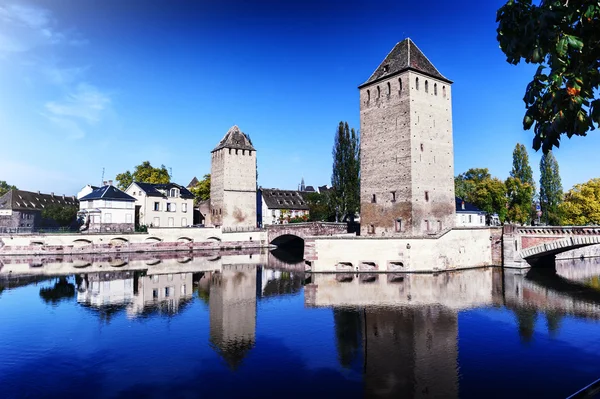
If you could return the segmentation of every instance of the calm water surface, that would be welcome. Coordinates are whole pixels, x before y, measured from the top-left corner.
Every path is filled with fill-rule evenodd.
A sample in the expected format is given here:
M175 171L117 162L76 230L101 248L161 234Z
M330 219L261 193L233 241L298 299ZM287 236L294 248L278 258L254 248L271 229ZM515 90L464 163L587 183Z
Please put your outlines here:
M600 290L598 266L589 260L558 263L555 270L507 271L491 268L435 274L356 275L348 274L307 274L266 254L195 257L167 254L118 258L58 259L0 258L0 398L367 398L564 398L600 377Z

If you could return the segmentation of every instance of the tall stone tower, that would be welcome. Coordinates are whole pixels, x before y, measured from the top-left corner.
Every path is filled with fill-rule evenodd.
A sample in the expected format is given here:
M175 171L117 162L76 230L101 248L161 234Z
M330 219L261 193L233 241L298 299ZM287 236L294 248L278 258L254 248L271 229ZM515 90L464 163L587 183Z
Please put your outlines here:
M444 77L410 39L405 39L395 46L367 81L359 86L360 97L361 165L361 236L425 236L453 226L455 218L451 93L451 81Z
M213 225L227 228L248 227L256 227L257 220L256 213L256 151L248 137L236 126L232 126L212 152L211 165L211 186L210 199L211 217Z

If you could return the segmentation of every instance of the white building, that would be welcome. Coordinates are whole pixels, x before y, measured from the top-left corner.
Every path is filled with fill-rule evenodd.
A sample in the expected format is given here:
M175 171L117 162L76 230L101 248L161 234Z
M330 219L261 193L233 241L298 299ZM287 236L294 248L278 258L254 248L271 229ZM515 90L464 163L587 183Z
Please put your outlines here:
M469 227L486 226L486 213L473 205L457 197L455 198L456 204L456 227Z
M135 207L135 221L136 225L144 225L154 227L185 227L193 224L193 213L194 195L184 187L175 183L157 184L134 182L127 188L126 193L131 196L136 200Z
M102 187L95 189L90 193L80 198L78 216L82 217L84 222L84 228L88 231L134 231L134 205L135 199L112 185L109 184Z
M259 223L263 226L274 224L286 224L293 218L303 218L308 220L309 212L309 208L300 191L272 189L266 189L260 188L258 191L258 197L260 206L259 211Z

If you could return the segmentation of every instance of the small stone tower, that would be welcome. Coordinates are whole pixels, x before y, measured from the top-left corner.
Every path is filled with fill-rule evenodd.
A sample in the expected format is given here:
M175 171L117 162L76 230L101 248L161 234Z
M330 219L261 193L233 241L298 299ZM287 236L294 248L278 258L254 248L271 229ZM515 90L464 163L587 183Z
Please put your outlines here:
M396 45L367 81L360 86L361 178L361 236L426 236L454 226L455 214L451 94L451 81L444 77L410 39L405 39Z
M256 227L257 220L256 211L256 186L257 182L256 171L256 151L248 137L236 126L232 126L212 152L211 163L211 182L210 205L212 225L228 228L247 228Z

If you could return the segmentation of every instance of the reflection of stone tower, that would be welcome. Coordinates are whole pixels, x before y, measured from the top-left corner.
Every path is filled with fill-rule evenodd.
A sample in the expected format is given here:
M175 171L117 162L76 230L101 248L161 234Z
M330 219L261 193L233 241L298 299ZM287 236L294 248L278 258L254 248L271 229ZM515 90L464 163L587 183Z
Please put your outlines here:
M365 310L364 344L366 397L381 398L395 398L399 397L414 398L458 398L458 335L457 313L446 308L437 306L402 308L395 310Z
M256 227L256 152L250 140L237 126L233 126L222 139L212 152L211 163L211 181L210 208L212 224L216 226L229 227Z
M223 266L222 273L214 273L211 278L209 303L210 319L210 341L233 370L239 366L247 352L254 346L256 323L256 295L257 273L255 265L237 265L235 266Z
M361 174L361 235L409 236L424 235L454 226L455 212L451 96L450 81L442 75L409 38L396 45L367 81L360 86Z

